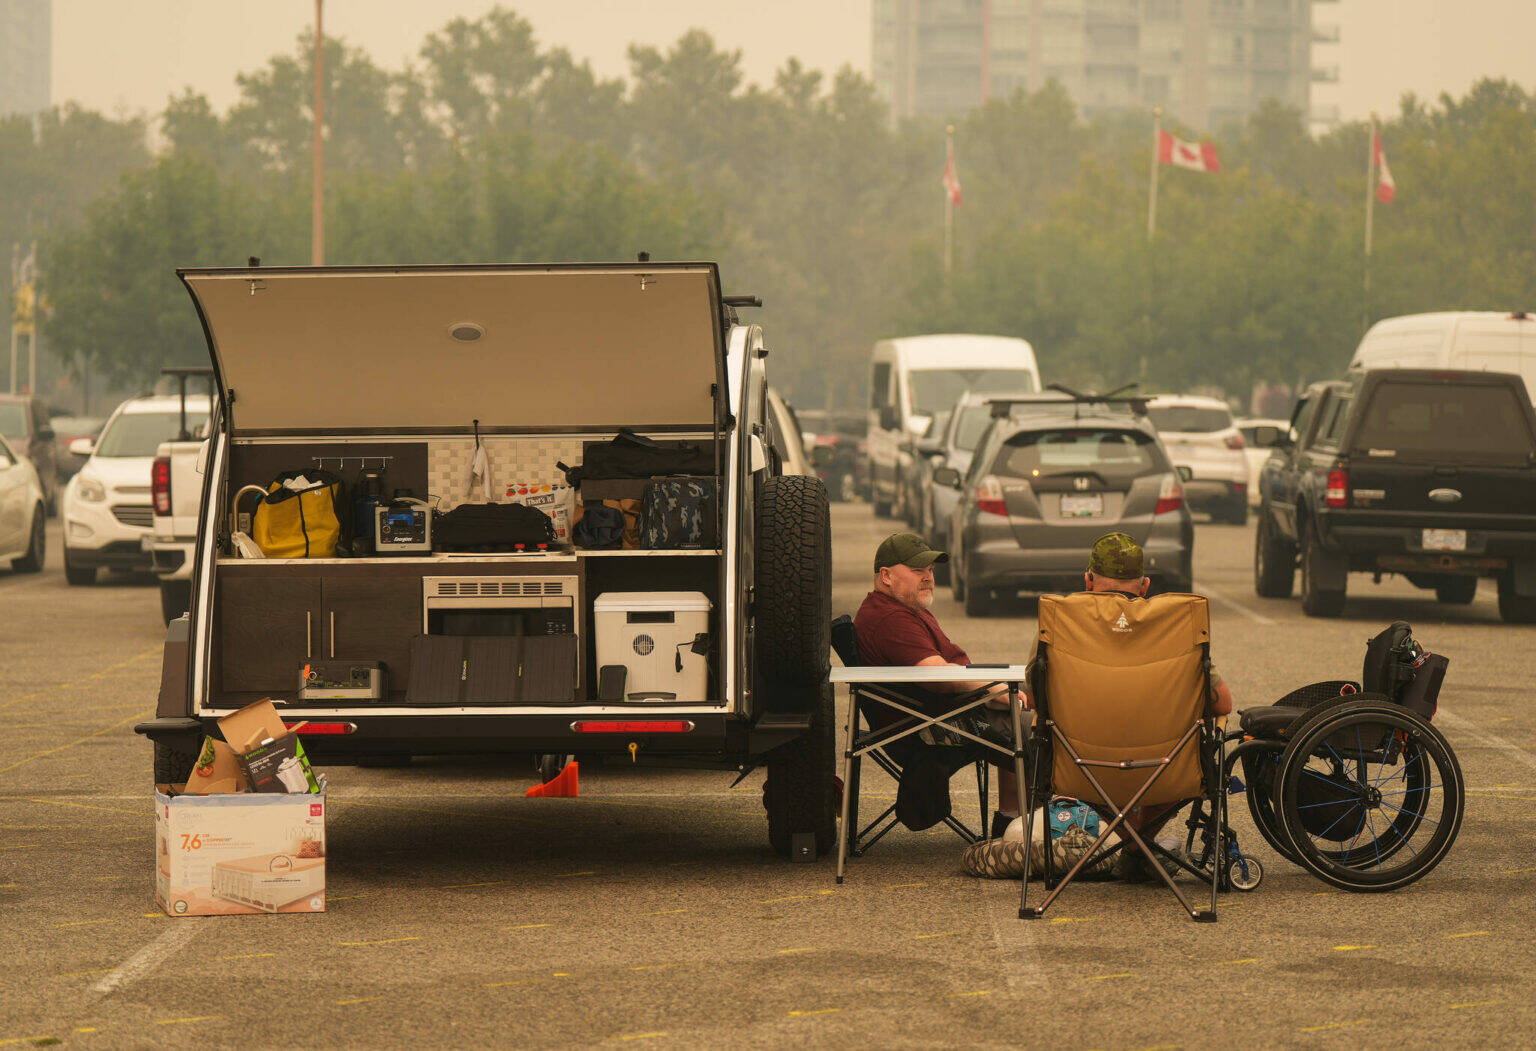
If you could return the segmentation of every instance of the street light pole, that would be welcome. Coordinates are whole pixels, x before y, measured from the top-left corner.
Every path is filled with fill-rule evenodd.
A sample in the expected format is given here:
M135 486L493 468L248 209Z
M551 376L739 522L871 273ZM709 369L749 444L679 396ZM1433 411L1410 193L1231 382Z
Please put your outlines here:
M313 143L312 265L319 266L324 264L324 210L323 206L324 156L323 132L324 124L323 89L323 0L315 0L314 100L313 105L314 122Z

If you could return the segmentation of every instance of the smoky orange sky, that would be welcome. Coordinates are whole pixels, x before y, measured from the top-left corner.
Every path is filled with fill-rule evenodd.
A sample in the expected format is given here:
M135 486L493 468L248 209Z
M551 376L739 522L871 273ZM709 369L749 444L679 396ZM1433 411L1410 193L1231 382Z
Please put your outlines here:
M235 74L262 66L272 53L290 51L313 17L313 0L54 0L53 97L113 113L154 113L185 86L194 87L222 109L236 97ZM1341 83L1315 87L1314 103L1338 105L1345 119L1362 117L1372 108L1391 114L1405 90L1433 98L1443 91L1459 93L1480 76L1507 76L1530 88L1536 80L1532 43L1536 38L1536 4L1528 0L1340 0L1315 4L1315 22L1341 26L1342 43L1318 50L1313 64L1340 67ZM692 26L708 30L722 46L741 49L747 78L762 83L791 55L814 68L833 70L845 63L867 73L870 61L870 0L525 0L507 5L529 19L543 44L563 46L607 77L627 73L626 48L632 41L665 46ZM326 31L370 52L378 63L396 69L413 58L423 37L455 16L476 17L496 5L490 0L326 0Z

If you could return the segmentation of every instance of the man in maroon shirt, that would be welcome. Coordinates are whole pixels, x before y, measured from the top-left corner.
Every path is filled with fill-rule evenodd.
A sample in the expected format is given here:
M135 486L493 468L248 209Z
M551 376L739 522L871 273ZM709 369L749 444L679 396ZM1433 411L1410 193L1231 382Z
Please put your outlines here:
M913 533L896 533L881 543L874 558L874 588L866 596L853 620L861 658L868 666L904 666L927 667L965 666L971 663L967 653L947 636L929 609L933 601L934 581L932 565L949 559L947 553L931 549L922 537ZM1019 814L1013 770L999 766L999 803L992 823L994 839ZM985 681L929 684L913 693L963 694L987 686ZM989 705L1002 708L1004 719L992 722L1006 722L1006 687L997 686Z

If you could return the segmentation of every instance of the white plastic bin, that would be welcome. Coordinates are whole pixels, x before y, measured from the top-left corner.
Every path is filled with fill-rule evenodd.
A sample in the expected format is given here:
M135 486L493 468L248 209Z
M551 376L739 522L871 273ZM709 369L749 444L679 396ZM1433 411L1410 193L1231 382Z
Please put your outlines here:
M624 699L631 702L666 704L699 704L707 700L707 655L692 652L696 636L709 632L710 600L699 592L607 592L594 600L594 624L599 682L605 666L619 665L626 668Z

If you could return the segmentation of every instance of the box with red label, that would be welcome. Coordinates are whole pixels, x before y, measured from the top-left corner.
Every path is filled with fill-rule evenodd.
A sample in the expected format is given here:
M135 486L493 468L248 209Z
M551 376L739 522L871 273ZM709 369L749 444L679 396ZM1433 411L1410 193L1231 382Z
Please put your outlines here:
M320 912L325 911L325 795L236 793L208 795L180 795L162 785L156 792L156 901L171 916Z

